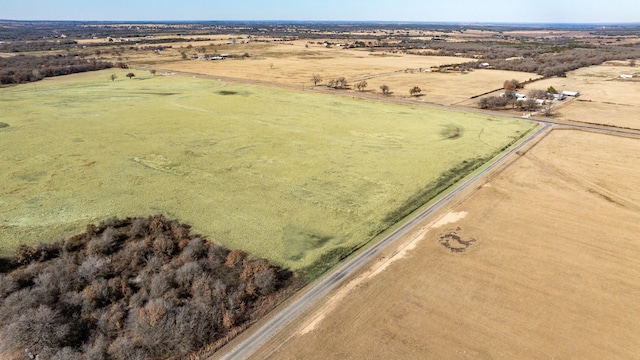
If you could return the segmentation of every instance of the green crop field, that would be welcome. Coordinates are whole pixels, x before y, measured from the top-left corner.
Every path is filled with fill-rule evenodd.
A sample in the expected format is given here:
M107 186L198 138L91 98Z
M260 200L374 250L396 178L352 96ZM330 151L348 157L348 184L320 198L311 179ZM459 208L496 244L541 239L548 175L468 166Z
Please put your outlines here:
M86 225L114 217L141 216L160 213L192 225L193 230L232 248L238 248L298 271L324 262L321 268L369 240L434 195L451 176L465 174L536 126L531 122L483 115L384 103L338 96L225 83L208 79L143 74L128 80L120 69L44 80L36 83L0 89L0 123L9 124L0 129L0 254L8 255L19 243L33 244L53 240L82 231ZM113 72L119 75L114 82L108 78Z

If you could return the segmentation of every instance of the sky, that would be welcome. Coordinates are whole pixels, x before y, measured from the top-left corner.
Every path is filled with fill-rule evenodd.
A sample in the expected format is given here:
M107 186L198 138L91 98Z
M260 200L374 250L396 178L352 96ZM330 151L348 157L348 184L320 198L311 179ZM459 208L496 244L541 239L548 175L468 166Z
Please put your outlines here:
M640 23L640 0L564 0L546 1L524 0L316 0L114 0L103 1L83 0L0 0L0 19L19 20L65 20L98 21L243 20L379 21L441 22L578 23L620 23L629 22Z

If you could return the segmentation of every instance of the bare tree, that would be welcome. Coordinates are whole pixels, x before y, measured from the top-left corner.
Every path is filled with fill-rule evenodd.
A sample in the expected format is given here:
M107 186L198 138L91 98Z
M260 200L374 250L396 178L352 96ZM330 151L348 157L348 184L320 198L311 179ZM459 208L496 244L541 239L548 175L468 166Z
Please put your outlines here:
M550 117L554 115L553 110L553 103L552 101L548 101L544 104L542 112L544 115L545 116Z
M366 88L368 84L367 84L366 80L362 80L355 85L358 90L358 91L362 92Z
M111 73L110 78L112 82L116 80L115 79L117 78L117 75L116 74L112 74Z
M127 76L130 80L131 79L136 76L135 75L135 74L131 72L127 74L126 73L126 78Z
M385 84L384 84L380 86L381 92L382 90L383 95L389 95L390 91L389 86L388 86Z
M533 89L529 91L527 95L528 98L537 99L545 99L547 96L547 92L543 90L537 89Z
M337 80L338 87L342 89L349 87L347 81L345 77L339 77Z
M314 84L314 86L317 86L317 83L321 82L323 79L321 75L316 73L314 73L311 79Z
M514 90L508 90L504 93L505 105L510 104L511 104L512 108L516 106L517 100L516 91Z
M421 92L422 91L418 86L414 86L414 87L410 89L410 96L418 96Z
M528 98L523 101L518 101L520 108L525 111L535 111L539 108L539 104L536 99L532 98Z
M154 77L156 74L157 70L155 69L150 69L149 71Z

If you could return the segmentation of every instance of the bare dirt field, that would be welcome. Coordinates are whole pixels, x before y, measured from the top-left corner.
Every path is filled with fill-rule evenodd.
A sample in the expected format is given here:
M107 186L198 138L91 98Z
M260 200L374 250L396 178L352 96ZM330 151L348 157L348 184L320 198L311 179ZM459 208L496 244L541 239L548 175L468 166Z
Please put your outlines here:
M581 95L577 100L561 108L559 112L559 119L629 128L640 129L640 78L640 67L632 67L624 62L608 64L579 69L568 73L566 78L550 78L528 85L526 89L545 89L552 85L556 90L579 91ZM619 78L621 74L635 75L630 79Z
M273 339L255 357L281 359L374 359L406 358L463 359L496 358L512 359L569 358L634 358L638 357L640 325L640 286L637 281L640 270L640 205L640 173L640 140L572 130L554 130L537 145L477 191L474 195L456 206L436 224L428 224L396 251L396 256L372 268L337 291L314 312Z

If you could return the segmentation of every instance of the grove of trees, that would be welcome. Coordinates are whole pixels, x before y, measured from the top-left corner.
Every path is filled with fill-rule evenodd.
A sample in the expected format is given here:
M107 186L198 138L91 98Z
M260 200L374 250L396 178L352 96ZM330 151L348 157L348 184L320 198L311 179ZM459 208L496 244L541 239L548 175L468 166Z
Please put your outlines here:
M196 352L211 352L273 307L299 285L298 277L263 260L253 258L241 251L232 251L190 232L190 227L160 216L110 221L99 226L89 225L86 232L58 242L39 245L35 247L21 246L13 258L0 258L0 359L25 359L25 351L44 359L60 360L101 359L183 359Z
M332 88L337 89L347 89L348 87L348 83L345 77L338 77L340 78L330 80L327 85Z
M114 63L92 59L88 59L70 54L71 55L47 55L41 56L25 55L21 55L10 57L0 57L0 85L15 84L37 81L45 77L50 77L90 71L100 70L113 67Z

